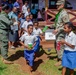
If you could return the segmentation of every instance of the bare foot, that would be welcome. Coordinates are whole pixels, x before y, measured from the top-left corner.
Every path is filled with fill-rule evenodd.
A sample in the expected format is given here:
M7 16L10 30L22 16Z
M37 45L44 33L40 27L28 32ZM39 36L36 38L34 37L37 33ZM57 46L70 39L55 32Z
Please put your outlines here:
M15 64L12 62L4 59L3 62L3 63L8 64Z
M31 71L30 74L31 75L33 75Z
M60 61L56 63L55 66L61 66L61 61Z

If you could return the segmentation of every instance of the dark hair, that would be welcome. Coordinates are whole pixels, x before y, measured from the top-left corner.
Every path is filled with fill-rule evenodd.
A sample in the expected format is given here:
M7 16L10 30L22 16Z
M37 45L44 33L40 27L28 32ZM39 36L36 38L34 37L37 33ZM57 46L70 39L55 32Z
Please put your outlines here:
M33 27L32 23L31 25L30 23L27 27L28 30L30 26L31 27L32 26Z
M75 27L72 22L68 22L63 25L68 25L68 28L72 28L72 30L75 30Z
M38 24L39 24L38 21L34 21L33 24L37 23Z
M28 3L28 1L23 2L26 3Z
M31 16L27 15L26 18Z
M28 6L27 10L30 9Z
M33 17L33 14L29 14L30 17L32 15Z
M2 4L2 6L1 4L3 12L6 8L7 11L9 8L10 7L6 4Z

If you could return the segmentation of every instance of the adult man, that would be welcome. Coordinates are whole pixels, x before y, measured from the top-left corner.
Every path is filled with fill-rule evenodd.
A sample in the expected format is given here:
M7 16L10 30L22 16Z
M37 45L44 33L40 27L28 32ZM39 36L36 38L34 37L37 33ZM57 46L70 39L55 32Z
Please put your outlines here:
M56 4L57 6L57 8L59 11L56 16L55 19L55 25L56 29L54 31L55 35L56 33L56 48L59 61L60 62L58 62L55 64L56 66L61 65L62 56L63 54L64 46L61 46L59 43L59 41L65 37L65 34L63 30L64 26L64 23L69 22L69 17L67 12L64 8L65 2L65 0L58 0ZM57 46L59 46L60 45L60 50Z
M7 56L8 52L8 32L10 28L10 25L13 23L9 20L8 16L9 8L6 4L2 6L2 10L0 16L0 52L3 58L3 62L6 64L12 64L13 62L7 60L8 58L8 54Z

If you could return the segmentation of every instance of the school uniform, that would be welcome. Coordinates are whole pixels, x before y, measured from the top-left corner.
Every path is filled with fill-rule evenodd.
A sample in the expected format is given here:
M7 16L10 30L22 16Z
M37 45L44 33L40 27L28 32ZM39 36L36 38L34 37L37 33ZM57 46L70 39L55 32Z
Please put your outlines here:
M20 30L22 26L25 21L25 18L19 18L18 20L20 23Z
M66 45L65 46L63 55L62 60L62 66L64 67L68 67L66 68L72 69L76 68L76 35L72 32L71 31L69 35L66 34L65 41L75 46L75 48L73 49Z
M18 22L18 18L17 14L12 11L8 14L10 20L11 19L15 19L16 21L17 22L12 23L14 24L10 26L11 30L9 33L9 41L14 42L18 41L18 23L15 23Z
M27 8L30 6L27 6L23 5L22 8L22 12L25 14L27 12Z
M27 28L29 24L33 25L33 22L31 21L27 22L29 21L25 21L22 26L21 28L23 28L27 30ZM26 31L23 32L26 33Z
M40 46L39 48L40 44L40 36L38 35L42 34L42 30L40 28L36 29L34 27L33 32L33 33L38 39L36 42L36 44L34 48L35 53L36 52L39 51L39 50Z
M32 13L27 11L26 12L24 15L25 19L26 17L27 16L31 14Z
M32 43L32 46L36 41L37 40L36 36L32 35L34 34L28 35L30 34L26 33L23 35L22 36L20 39L23 43L24 42L25 45L29 45L27 44ZM34 49L30 50L29 50L26 48L25 47L24 54L25 59L29 61L29 65L32 66L33 66L34 58Z

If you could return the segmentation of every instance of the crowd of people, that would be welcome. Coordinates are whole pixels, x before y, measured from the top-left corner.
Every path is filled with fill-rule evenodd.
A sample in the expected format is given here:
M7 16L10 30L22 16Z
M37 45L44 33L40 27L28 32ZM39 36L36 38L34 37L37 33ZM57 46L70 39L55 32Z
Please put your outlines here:
M24 56L26 60L26 61L29 65L30 69L30 72L34 69L32 68L34 64L34 57L37 51L39 51L41 38L40 36L43 36L43 31L39 28L39 24L38 21L44 21L45 9L43 8L41 13L41 10L39 10L37 11L33 5L32 9L30 9L28 2L29 1L25 1L25 2L21 9L20 7L19 0L15 0L17 1L13 4L12 4L11 0L9 0L9 3L5 2L7 0L4 0L4 2L2 2L2 6L1 7L2 9L0 13L0 38L1 36L0 41L0 48L1 54L3 58L3 62L7 64L13 64L13 62L9 61L8 60L8 48L10 48L14 49L18 46L24 46ZM57 8L59 11L56 16L55 18L55 22L54 24L49 26L50 28L55 27L55 29L52 33L56 35L56 50L58 58L57 57L58 63L55 64L55 66L59 65L58 66L62 64L63 68L62 71L62 75L65 75L66 69L67 68L71 69L70 70L70 74L73 75L74 71L74 68L76 68L76 42L75 37L76 39L76 34L73 32L76 30L74 26L70 21L69 16L67 12L64 8L65 2L65 0L58 0L57 3ZM37 14L38 12L38 16ZM42 15L43 13L43 17Z

